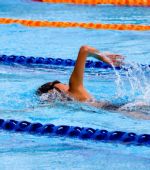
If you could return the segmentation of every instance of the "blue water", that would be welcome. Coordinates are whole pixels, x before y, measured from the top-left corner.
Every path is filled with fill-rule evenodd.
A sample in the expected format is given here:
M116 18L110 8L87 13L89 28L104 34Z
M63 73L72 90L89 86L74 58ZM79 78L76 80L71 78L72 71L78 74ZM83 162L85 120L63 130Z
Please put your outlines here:
M53 123L57 125L64 124L78 126L86 126L101 129L131 131L137 133L150 133L150 121L135 118L131 116L120 113L106 111L78 103L60 103L59 101L49 104L41 104L34 91L43 83L57 79L63 82L68 82L69 76L73 68L58 68L54 67L44 68L35 67L31 68L17 65L11 66L0 65L0 118L8 119L27 120L32 122ZM52 137L42 137L24 134L8 133L0 130L0 169L78 169L82 170L87 169L92 169L96 170L103 169L107 170L117 169L128 170L133 169L148 170L150 167L150 148L142 146L128 146L119 144L99 143L92 141L82 141L75 139ZM0 54L10 54L30 56L55 57L68 58L75 59L80 46L84 44L92 45L102 51L108 51L118 53L127 56L126 62L144 63L149 64L149 55L150 48L149 46L150 32L122 31L110 31L100 30L102 31L80 29L36 28L29 28L19 25L14 24L10 25L0 25ZM8 17L26 19L55 20L64 21L79 21L92 22L115 23L123 23L150 24L150 12L149 8L137 8L105 6L98 6L94 7L86 6L62 5L58 5L17 0L13 1L8 0L4 1L0 0L0 17ZM149 70L142 72L139 68L135 73L130 72L130 76L125 73L121 73L121 82L123 82L123 88L116 83L117 76L111 69L110 71L95 69L86 69L85 78L85 85L90 92L99 100L107 100L115 102L123 102L135 100L139 98L143 100L149 99L148 93L149 87ZM123 94L119 96L119 90L120 86Z

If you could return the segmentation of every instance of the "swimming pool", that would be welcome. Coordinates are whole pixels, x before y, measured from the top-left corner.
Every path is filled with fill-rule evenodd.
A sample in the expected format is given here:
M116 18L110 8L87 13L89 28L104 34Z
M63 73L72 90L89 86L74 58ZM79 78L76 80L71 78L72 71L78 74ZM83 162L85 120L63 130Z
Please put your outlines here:
M1 64L0 73L0 100L1 118L8 119L25 120L33 122L52 123L58 125L62 124L78 126L83 126L102 129L113 130L131 131L139 134L146 133L150 133L150 124L149 120L140 120L120 113L110 112L88 106L78 103L68 103L66 104L58 102L51 104L42 104L35 95L35 90L43 83L57 78L63 82L67 82L73 67L61 67L51 66L47 68L22 66L17 64L12 66ZM0 169L7 169L42 169L136 169L149 169L150 160L149 155L150 151L149 147L144 146L124 145L119 144L103 143L92 141L84 141L62 137L52 137L38 136L0 131ZM65 59L69 58L76 59L77 53L81 45L86 44L93 46L103 51L109 51L121 54L127 56L127 61L149 64L149 42L150 36L149 31L145 32L129 31L120 31L92 30L69 28L64 29L60 28L30 28L15 24L9 25L0 25L0 53L8 55L22 55L26 56L59 57ZM16 0L13 2L8 0L4 2L0 0L0 17L47 20L96 22L111 23L121 23L150 24L150 12L149 8L135 7L116 7L107 5L97 6L80 6L57 4L46 4L27 1ZM146 95L147 86L143 86L142 91L135 83L132 89L128 79L124 73L120 76L124 83L121 97L116 99L120 88L116 84L116 75L112 70L94 69L86 69L85 78L85 85L94 96L98 99L118 101L122 101L133 100L139 97ZM147 82L149 78L149 73L144 73ZM136 78L140 77L144 82L144 80L138 71ZM137 94L138 90L141 94Z

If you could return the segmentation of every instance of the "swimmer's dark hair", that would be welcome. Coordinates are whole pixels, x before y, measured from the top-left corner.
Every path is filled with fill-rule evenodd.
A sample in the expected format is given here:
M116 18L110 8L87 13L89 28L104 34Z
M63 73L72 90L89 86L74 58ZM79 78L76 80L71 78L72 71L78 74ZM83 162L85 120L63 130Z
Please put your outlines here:
M38 95L42 95L44 93L48 93L49 90L53 90L55 87L54 86L55 84L59 84L61 82L57 80L54 80L56 81L46 83L42 85L42 86L37 89L36 94Z

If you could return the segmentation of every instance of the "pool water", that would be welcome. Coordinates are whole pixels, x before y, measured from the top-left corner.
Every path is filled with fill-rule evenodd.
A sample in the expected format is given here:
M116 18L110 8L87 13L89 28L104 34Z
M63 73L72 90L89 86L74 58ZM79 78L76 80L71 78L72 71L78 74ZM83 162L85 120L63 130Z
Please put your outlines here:
M30 28L14 24L9 25L0 25L0 53L9 55L13 54L17 55L51 57L55 58L60 57L64 59L69 58L76 59L78 51L81 45L86 44L93 46L102 51L108 51L121 54L127 56L126 62L131 63L135 69L128 72L119 72L120 76L112 70L92 69L86 69L85 76L85 86L97 100L107 100L116 103L130 102L138 100L149 101L149 67L145 70L137 69L135 63L149 64L149 46L150 32L122 31L91 30L67 28L68 29L50 28ZM76 102L63 103L59 101L52 103L42 103L35 94L35 90L43 83L57 79L67 83L73 68L71 67L66 68L60 67L50 66L46 68L36 67L30 67L18 65L4 65L0 64L0 118L7 119L25 120L33 122L50 123L57 125L63 124L77 126L82 126L102 129L106 129L110 131L119 130L140 134L145 133L150 133L150 120L143 120L121 113L107 111ZM129 170L134 168L148 170L150 166L150 148L145 146L139 146L104 143L92 141L83 141L76 139L72 139L61 137L46 137L0 131L0 169L84 169L107 169L124 169ZM98 6L80 6L56 4L38 3L22 0L9 1L9 0L4 1L0 0L0 17L42 20L71 21L97 22L108 23L121 23L150 24L150 12L149 8L141 8L117 7L104 5Z

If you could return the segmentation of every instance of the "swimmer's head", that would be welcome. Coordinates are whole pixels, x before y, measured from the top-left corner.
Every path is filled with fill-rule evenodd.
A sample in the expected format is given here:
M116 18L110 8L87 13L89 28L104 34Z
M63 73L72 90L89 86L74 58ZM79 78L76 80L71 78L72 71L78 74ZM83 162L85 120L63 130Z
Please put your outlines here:
M55 88L56 91L61 93L63 91L64 92L68 91L68 86L64 84L63 85L60 81L56 80L52 82L49 82L43 85L37 89L36 94L41 95L45 93L51 93Z
M55 81L46 83L42 85L42 86L37 89L36 94L41 95L45 93L47 93L54 89L55 89L60 92L61 90L58 89L60 88L55 87L55 85L60 83L60 81L56 80Z

